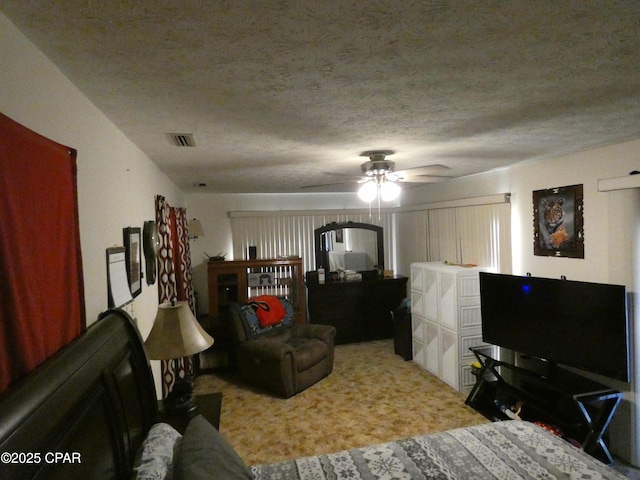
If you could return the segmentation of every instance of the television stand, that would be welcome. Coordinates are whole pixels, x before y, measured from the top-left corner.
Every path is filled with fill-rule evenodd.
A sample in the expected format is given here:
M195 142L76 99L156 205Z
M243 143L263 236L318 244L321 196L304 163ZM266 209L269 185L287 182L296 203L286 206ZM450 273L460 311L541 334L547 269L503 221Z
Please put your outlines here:
M579 446L582 450L607 464L611 464L613 459L607 447L603 437L622 398L622 393L606 386L562 368L554 369L553 376L548 376L535 372L493 358L487 353L487 347L470 348L481 365L480 370L475 372L477 382L464 402L492 421L499 421L513 418L516 410L520 419L543 424L560 430L562 437Z

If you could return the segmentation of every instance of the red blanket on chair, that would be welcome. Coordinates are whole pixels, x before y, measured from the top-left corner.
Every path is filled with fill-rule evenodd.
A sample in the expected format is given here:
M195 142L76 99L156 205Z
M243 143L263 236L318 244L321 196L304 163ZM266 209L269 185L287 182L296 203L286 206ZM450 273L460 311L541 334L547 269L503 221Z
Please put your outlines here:
M286 312L281 302L277 297L269 295L261 295L250 299L248 303L256 309L256 314L261 327L266 327L280 323L286 317Z

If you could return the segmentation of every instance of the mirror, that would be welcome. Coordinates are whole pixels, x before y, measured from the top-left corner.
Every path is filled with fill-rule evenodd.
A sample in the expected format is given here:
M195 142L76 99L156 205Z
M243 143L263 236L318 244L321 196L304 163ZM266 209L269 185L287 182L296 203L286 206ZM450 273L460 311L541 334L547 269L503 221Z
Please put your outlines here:
M375 225L362 223L350 222L338 223L334 222L314 230L316 268L324 267L328 272L342 270L368 271L384 268L383 228Z

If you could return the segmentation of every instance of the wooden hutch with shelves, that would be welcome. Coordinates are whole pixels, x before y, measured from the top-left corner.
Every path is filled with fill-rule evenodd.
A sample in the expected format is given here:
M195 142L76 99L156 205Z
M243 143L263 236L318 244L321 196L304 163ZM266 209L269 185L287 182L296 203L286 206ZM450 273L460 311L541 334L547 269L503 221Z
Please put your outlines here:
M294 323L306 323L306 301L301 258L285 258L281 259L261 259L230 261L221 261L209 260L208 268L209 321L214 325L218 324L217 318L227 313L231 304L245 302L250 298L260 295L274 295L287 298L294 306Z
M306 299L303 280L302 258L284 258L282 259L262 259L230 261L209 260L207 267L208 273L208 290L209 304L208 315L201 317L199 321L206 331L214 337L215 342L212 347L196 356L196 371L214 371L233 368L235 364L233 341L229 325L232 304L246 302L249 298L261 295L274 295L287 298L294 307L294 323L306 323Z

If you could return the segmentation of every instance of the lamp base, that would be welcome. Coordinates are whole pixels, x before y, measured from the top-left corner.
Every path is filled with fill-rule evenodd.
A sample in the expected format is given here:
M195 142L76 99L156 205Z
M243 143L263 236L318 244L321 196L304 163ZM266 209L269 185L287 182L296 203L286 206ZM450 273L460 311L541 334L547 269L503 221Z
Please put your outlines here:
M196 408L196 402L192 395L193 388L192 383L193 378L190 374L185 377L177 379L172 390L162 402L164 412L170 415L187 412Z

